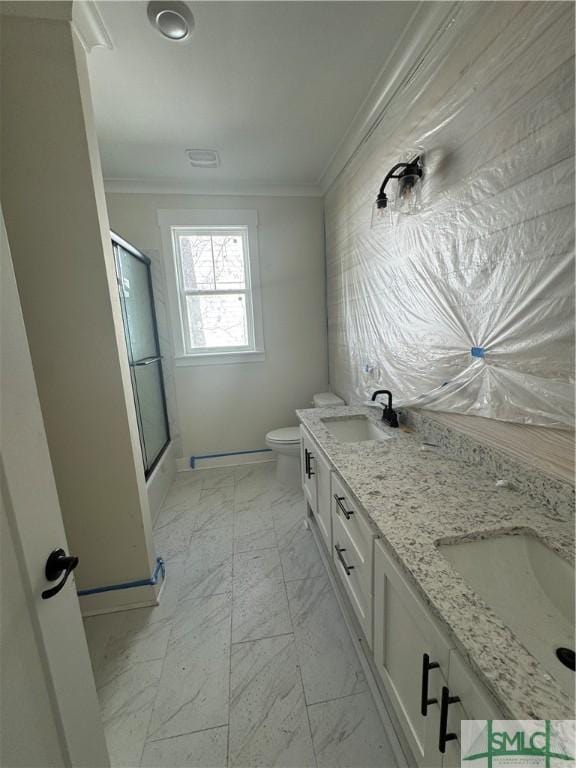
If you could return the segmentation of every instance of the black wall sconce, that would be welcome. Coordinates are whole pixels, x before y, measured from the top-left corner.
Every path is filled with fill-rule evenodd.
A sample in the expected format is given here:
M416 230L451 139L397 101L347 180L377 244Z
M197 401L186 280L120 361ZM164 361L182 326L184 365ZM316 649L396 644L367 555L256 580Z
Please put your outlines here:
M411 161L398 163L391 168L384 178L374 205L372 217L372 226L382 218L387 208L393 203L393 208L402 213L412 214L419 210L421 201L420 199L421 183L424 172L423 155L418 155ZM386 186L391 179L398 179L397 197L390 201L385 191Z

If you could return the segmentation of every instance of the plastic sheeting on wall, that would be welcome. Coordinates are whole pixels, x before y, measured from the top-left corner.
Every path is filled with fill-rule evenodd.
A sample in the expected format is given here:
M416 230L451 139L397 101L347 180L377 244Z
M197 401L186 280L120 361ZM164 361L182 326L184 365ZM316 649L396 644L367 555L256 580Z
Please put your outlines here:
M397 403L524 423L573 429L574 421L574 7L568 3L503 3L465 3L388 107L377 127L326 196L326 221L330 368L332 388L352 402L363 401L377 386L392 389ZM411 216L394 213L379 226L371 227L372 205L384 174L397 162L421 150L426 154L422 212Z

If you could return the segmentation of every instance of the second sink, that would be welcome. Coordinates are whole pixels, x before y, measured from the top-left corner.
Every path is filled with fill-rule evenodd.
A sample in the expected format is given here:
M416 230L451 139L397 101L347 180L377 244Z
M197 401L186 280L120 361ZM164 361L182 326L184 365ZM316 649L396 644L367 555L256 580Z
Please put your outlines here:
M558 649L574 651L574 570L570 564L546 546L529 531L521 532L512 532L476 540L466 540L448 543L438 542L439 550L464 579L504 621L525 646L560 684L569 695L574 695L574 672L559 660ZM510 659L510 665L514 666L514 659Z

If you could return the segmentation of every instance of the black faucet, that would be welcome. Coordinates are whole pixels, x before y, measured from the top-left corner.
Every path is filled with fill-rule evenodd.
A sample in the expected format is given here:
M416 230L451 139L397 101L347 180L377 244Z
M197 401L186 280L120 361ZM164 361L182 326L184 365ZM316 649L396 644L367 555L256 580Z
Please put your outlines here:
M399 425L397 415L392 406L392 393L388 390L378 390L373 393L371 400L376 401L376 396L383 394L387 395L388 399L387 405L383 407L382 421L388 423L389 427L398 428Z

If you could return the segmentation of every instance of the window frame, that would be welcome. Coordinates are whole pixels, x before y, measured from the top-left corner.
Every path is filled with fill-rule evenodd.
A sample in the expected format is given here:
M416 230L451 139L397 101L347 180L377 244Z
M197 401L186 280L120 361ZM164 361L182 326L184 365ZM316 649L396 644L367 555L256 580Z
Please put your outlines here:
M166 279L166 285L175 355L176 366L240 363L245 362L262 362L265 358L261 297L257 227L257 210L220 209L216 210L186 209L182 210L157 210L158 221L161 232ZM206 233L237 231L244 238L245 274L245 289L230 289L228 293L243 293L246 297L246 315L249 343L246 347L206 348L193 349L190 344L187 311L185 305L185 297L190 294L197 295L217 295L227 291L185 291L180 254L176 239L180 230L187 229L202 230Z

